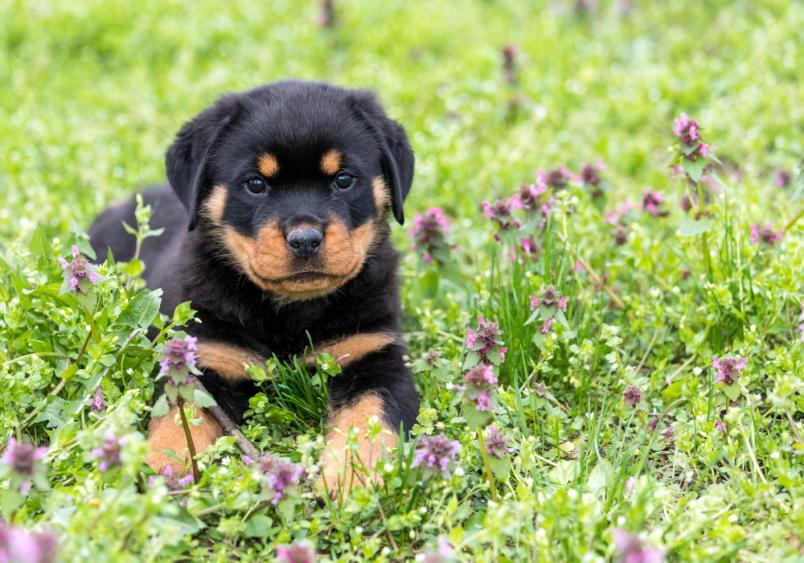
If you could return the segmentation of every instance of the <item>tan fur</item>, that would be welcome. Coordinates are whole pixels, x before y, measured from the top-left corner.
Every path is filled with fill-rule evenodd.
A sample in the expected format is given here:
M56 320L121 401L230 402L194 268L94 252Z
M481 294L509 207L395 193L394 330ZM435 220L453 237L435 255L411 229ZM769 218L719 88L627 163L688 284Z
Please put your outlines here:
M320 164L321 171L330 176L335 175L340 170L341 162L341 153L334 148L323 155Z
M373 246L378 232L378 223L372 220L352 231L341 221L333 218L325 230L324 243L317 256L307 262L295 261L282 232L275 221L261 228L256 239L244 236L228 225L222 225L215 231L228 250L235 266L250 277L252 281L266 291L271 291L290 301L312 299L330 293L357 275ZM313 279L298 279L293 277L307 271L322 275Z
M175 419L178 414L178 407L172 407L166 416L150 419L148 430L148 443L151 451L145 462L158 474L162 473L167 465L171 465L172 469L180 474L184 474L184 468L177 462L158 450L167 449L173 450L179 457L186 460L183 451L187 448L183 427L175 423ZM201 409L196 409L197 414L201 416L203 420L200 426L190 425L190 430L197 455L201 453L223 435L222 429L210 414Z
M340 362L340 366L343 367L364 357L369 354L380 350L399 339L394 334L379 332L377 333L357 334L326 345L322 347L316 347L316 353L325 353L336 358L340 358L346 355ZM310 355L306 358L306 364L308 368L314 367L315 361L314 356Z
M227 199L227 191L225 187L221 185L217 185L213 187L212 192L203 204L202 211L203 215L209 219L214 224L218 226L221 222Z
M383 419L384 412L382 399L375 395L368 395L359 400L355 405L332 412L327 424L329 428L325 438L326 446L320 461L322 476L318 481L319 488L323 490L324 484L336 498L341 494L345 497L353 486L367 485L371 481L380 485L382 479L373 472L373 468L382 460L385 449L397 446L397 435L385 426ZM385 431L372 441L368 434L367 417L377 417ZM359 433L359 447L356 453L348 446L347 433L350 427L354 427ZM360 469L361 465L369 470L369 474Z
M279 169L279 165L275 157L268 153L266 153L261 156L259 160L258 165L260 172L264 177L269 178L273 176L277 173Z
M251 376L245 371L244 364L254 363L261 366L265 365L266 360L250 350L229 344L218 342L201 341L197 345L197 352L196 356L199 367L212 369L223 378L232 381L250 380Z
M378 176L372 180L372 191L376 207L382 215L388 208L390 203L390 195L384 180L382 177Z

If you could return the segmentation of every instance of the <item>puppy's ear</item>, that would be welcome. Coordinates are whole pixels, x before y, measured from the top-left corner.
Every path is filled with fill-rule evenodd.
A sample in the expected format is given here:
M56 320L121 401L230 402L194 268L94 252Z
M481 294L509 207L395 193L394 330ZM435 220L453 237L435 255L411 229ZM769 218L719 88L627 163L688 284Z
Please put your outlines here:
M189 231L195 229L199 220L198 209L203 196L209 188L208 162L221 135L237 116L240 110L240 104L235 97L223 97L214 105L204 110L196 117L185 124L177 135L175 141L167 151L165 161L168 180L179 199L187 210L189 218Z
M358 114L370 128L377 139L382 155L383 172L391 194L392 209L394 216L400 225L404 223L404 202L411 188L414 174L414 154L404 128L394 120L389 119L373 94L369 92L356 92L353 97L353 106Z

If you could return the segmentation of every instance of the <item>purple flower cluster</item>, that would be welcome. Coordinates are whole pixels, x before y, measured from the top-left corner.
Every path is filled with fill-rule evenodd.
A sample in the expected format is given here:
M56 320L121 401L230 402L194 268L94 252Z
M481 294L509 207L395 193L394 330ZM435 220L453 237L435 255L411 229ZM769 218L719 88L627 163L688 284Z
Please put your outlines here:
M167 465L164 470L163 474L158 477L162 477L165 485L169 491L176 491L185 488L185 486L193 481L193 475L189 474L182 478L180 478L177 474L173 472L171 465ZM149 484L152 488L156 483L157 476L149 476Z
M600 172L604 170L606 166L602 158L599 158L596 165L591 163L586 163L582 164L580 172L580 179L584 186L585 187L590 190L590 194L592 198L596 198L601 197L604 193L601 184L601 177Z
M484 442L488 449L488 453L498 458L503 458L509 451L507 444L509 437L498 430L492 425L488 436Z
M466 378L466 384L464 388L466 397L474 406L476 410L481 412L489 410L491 406L491 396L497 385L498 381L494 374L493 365L478 364L469 371Z
M273 505L277 505L284 497L296 495L304 468L280 458L267 455L253 462L248 456L243 457L247 465L254 463L260 474L270 501Z
M27 494L31 485L31 481L41 469L40 461L44 459L47 448L43 447L35 447L27 442L19 442L14 438L9 438L0 464L0 478L10 475L11 487L19 487L23 495Z
M660 549L646 547L637 535L629 533L621 529L618 529L613 532L615 546L620 555L622 563L663 563L665 560L664 552Z
M438 539L437 549L426 552L424 558L424 563L451 563L455 561L455 553L449 541L445 537L441 536Z
M122 466L120 455L122 447L126 445L128 441L126 436L117 439L112 429L107 429L105 433L106 442L99 448L93 449L90 453L93 458L101 460L98 467L99 471L104 472L108 469Z
M414 228L407 230L412 240L411 248L423 250L422 257L429 267L434 261L439 265L444 265L448 259L451 246L447 243L445 235L450 232L450 218L446 216L441 208L435 207L429 209L423 213L416 212L414 216Z
M642 393L636 385L627 386L623 394L623 399L626 407L635 407L641 401L642 397Z
M518 228L522 225L513 218L513 212L524 207L517 196L513 196L507 199L497 199L493 205L486 202L482 202L483 210L483 215L488 218L497 223L502 230L506 230L513 226ZM495 235L496 240L500 239Z
M699 155L704 158L708 158L714 155L715 147L702 142L699 134L697 121L691 120L686 114L682 112L679 119L674 119L674 133L688 148L684 153L686 158L693 161L696 160Z
M556 289L554 285L550 284L536 294L529 296L531 303L530 308L531 312L539 308L540 310L538 314L543 321L540 331L543 335L549 333L552 325L555 321L554 316L559 309L564 314L567 310L568 296L561 297L562 292Z
M722 382L724 385L731 386L738 380L742 371L745 367L748 358L743 358L731 357L720 360L716 357L713 357L713 369L718 370L718 376L715 382Z
M499 324L491 321L485 322L482 316L478 316L479 326L476 333L471 328L467 327L466 348L478 356L478 363L489 364L496 363L489 359L489 355L500 352L500 363L504 362L506 352L508 348L501 348L503 342L498 338L504 332L499 329Z
M515 60L521 49L516 45L511 44L504 47L502 52L503 56L503 65L505 81L509 84L515 84L517 80Z
M315 557L315 554L307 542L303 540L288 546L277 546L278 561L282 563L312 563Z
M542 170L537 170L537 181L543 182L551 188L556 190L564 188L568 185L569 181L572 180L577 182L581 182L581 177L569 171L565 165L561 163L559 168L545 172Z
M73 245L72 250L73 260L69 262L59 256L58 260L64 271L62 275L64 279L61 289L60 294L72 293L78 295L87 295L93 286L104 279L97 272L97 267L89 263L86 259L81 256L77 246Z
M778 231L774 231L773 226L773 222L769 222L763 227L759 227L755 224L750 224L751 232L751 239L757 246L761 242L769 246L773 246L776 242L781 240L784 233L784 229L779 229Z
M162 354L160 363L161 371L158 377L167 376L169 384L176 385L190 382L189 372L196 366L195 352L197 351L197 338L188 335L183 339L175 338L168 342Z
M0 520L0 563L52 563L56 560L57 540L55 536L47 532L39 533L34 533L22 528L10 527Z
M102 387L99 386L96 390L92 402L91 411L102 411L105 407L104 397Z
M790 172L786 170L779 170L775 177L775 182L778 187L783 189L789 186L791 182L792 176Z
M415 457L412 463L413 467L422 466L423 476L426 479L438 474L446 478L450 476L460 448L460 443L456 440L450 441L443 433L436 436L427 436L422 438L418 444L415 451Z
M665 210L660 210L659 207L664 202L664 198L660 193L655 190L649 190L643 193L642 202L642 208L654 216L665 217L669 215L669 211Z

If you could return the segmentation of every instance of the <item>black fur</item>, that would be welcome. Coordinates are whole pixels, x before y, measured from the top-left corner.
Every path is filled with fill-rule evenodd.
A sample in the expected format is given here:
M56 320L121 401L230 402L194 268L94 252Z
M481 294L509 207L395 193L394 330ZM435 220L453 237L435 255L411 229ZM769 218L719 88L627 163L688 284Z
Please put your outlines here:
M200 211L214 186L225 185L228 193L222 221L240 235L254 238L265 224L275 222L285 232L298 223L327 225L340 220L351 232L383 216L372 195L371 178L383 176L390 192L392 212L400 224L404 221L403 204L412 184L414 157L402 126L388 118L372 94L319 83L291 81L269 84L241 94L227 95L185 125L167 153L166 166L170 185L145 191L143 200L153 208L151 228L165 227L163 236L145 240L141 252L148 288L163 288L162 312L170 314L180 302L191 301L203 323L189 325L188 332L199 337L246 347L266 357L301 355L308 345L308 331L315 345L358 333L389 332L399 335L401 311L398 296L397 255L388 238L387 228L378 228L375 244L358 273L327 295L305 300L285 300L258 285L231 261L217 229ZM379 394L384 400L386 425L408 429L415 423L419 402L410 372L403 361L406 349L399 341L348 365L329 385L333 409L346 406L368 393ZM116 260L129 261L134 255L134 237L124 232L122 221L135 225L133 200L120 207L110 207L97 218L90 231L92 245L101 258L110 247ZM240 422L256 387L250 382L234 384L208 370L202 380L221 406ZM340 192L318 166L322 153L332 147L342 153L342 168L355 178L353 187ZM260 174L254 162L267 151L280 163L277 175L264 178L270 188L264 193L252 194L243 183Z

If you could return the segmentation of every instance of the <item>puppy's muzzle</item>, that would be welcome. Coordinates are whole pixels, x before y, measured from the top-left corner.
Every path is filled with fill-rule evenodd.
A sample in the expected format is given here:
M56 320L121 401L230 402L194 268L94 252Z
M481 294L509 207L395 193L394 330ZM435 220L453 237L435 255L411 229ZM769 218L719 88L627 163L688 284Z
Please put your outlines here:
M305 226L292 229L287 235L286 239L288 246L296 257L302 259L309 259L317 253L323 244L324 236L322 231L316 228Z

